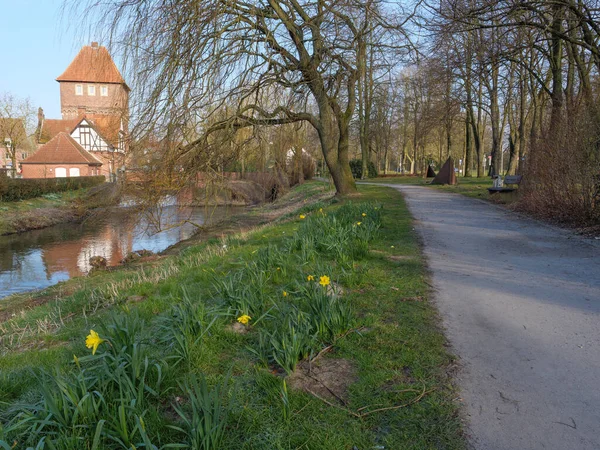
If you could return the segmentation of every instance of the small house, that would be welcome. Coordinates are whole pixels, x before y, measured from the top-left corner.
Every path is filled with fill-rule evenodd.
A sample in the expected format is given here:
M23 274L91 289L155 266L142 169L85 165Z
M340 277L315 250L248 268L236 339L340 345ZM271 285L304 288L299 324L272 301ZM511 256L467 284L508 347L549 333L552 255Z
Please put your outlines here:
M92 176L101 175L101 167L103 163L93 155L87 151L66 132L60 132L48 142L40 147L36 153L21 162L23 178L54 178L88 176Z

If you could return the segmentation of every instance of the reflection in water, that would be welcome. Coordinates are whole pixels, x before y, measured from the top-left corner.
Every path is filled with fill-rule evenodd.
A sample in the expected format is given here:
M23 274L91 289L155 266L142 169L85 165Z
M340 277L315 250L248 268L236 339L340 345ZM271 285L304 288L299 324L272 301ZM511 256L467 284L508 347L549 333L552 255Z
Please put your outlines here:
M212 222L232 213L232 208L221 207L209 209L201 208L179 208L171 206L162 209L160 219L162 228L166 230L156 234L155 223L121 210L113 210L94 217L81 224L65 224L15 235L0 236L0 298L12 294L47 287L75 276L86 274L90 270L89 259L93 256L102 256L107 259L109 265L117 265L129 252L144 249L158 252L192 235L197 227L190 223L176 226L186 220L199 224Z

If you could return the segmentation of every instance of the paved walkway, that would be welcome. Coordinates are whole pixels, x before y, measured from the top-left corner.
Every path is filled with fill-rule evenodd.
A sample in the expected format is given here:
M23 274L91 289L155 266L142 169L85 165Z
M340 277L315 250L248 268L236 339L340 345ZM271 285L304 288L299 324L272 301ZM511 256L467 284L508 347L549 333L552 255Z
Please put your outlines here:
M454 352L460 357L462 368L458 377L467 416L467 431L475 449L555 449L559 450L600 449L600 241L584 240L569 233L514 215L496 206L455 194L450 194L426 187L392 185L404 194L424 242L436 292L436 300Z

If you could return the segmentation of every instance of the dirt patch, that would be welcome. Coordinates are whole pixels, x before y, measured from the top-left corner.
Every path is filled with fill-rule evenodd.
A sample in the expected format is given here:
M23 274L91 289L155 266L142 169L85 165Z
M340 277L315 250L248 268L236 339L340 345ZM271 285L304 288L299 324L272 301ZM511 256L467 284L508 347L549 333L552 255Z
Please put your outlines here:
M345 406L348 398L348 389L350 385L357 381L356 367L351 361L344 359L340 359L324 358L311 363L307 361L303 361L299 363L295 371L288 379L289 385L293 388L302 390Z

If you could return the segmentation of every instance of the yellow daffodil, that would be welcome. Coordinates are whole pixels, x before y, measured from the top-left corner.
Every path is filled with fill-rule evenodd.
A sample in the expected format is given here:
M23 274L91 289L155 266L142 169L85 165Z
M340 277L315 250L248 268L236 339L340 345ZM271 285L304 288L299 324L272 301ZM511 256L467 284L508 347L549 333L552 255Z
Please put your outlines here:
M323 212L323 208L320 208L319 211L321 214Z
M362 215L362 217L366 217L367 215L367 214L363 212Z
M312 281L314 280L314 276L312 275L308 275L307 280L308 281Z
M301 219L305 219L306 217L304 214L300 214L299 218Z
M361 222L357 222L356 225L359 226L363 223Z
M289 294L285 291L284 290L282 294L284 296L282 297L287 297L288 295Z
M86 337L86 347L92 349L93 356L96 352L99 345L105 341L105 340L99 337L98 333L93 330L90 330L90 334Z
M251 319L251 317L245 314L237 318L237 321L242 324L247 325Z
M279 267L277 267L276 270L279 271L282 269Z
M324 275L325 276L321 276L320 279L319 284L323 286L328 286L330 283L330 279L328 276Z

